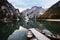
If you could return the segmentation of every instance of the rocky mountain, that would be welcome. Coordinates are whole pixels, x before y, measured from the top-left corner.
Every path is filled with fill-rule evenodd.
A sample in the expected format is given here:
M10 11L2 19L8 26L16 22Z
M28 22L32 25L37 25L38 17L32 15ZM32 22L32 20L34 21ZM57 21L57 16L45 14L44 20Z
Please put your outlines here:
M17 9L10 3L6 0L0 0L0 22L1 20L6 22L9 21L14 20L18 18L19 18L20 14L19 10Z
M27 9L22 12L22 13L24 16L24 17L28 16L28 18L33 18L35 16L39 16L39 15L44 13L45 11L46 10L41 7L33 6L31 9Z
M12 20L16 20L17 18L20 18L20 13L18 9L15 8L12 4L7 1L7 0L0 0L0 40L8 40L9 35L11 35L14 32L14 30L18 29L20 25L18 27L18 22L16 22ZM11 21L12 23L10 23ZM13 21L13 22L12 21ZM20 23L20 22L19 23Z
M46 19L60 19L60 1L59 1L56 3L47 10L44 14L39 17L39 18Z

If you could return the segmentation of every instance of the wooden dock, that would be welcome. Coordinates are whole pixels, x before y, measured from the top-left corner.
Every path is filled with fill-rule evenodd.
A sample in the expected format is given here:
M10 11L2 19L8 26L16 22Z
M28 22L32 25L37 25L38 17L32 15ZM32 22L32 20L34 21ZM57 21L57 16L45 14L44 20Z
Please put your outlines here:
M28 30L31 30L34 35L35 35L38 40L50 40L50 39L41 33L36 30L37 29L32 28Z

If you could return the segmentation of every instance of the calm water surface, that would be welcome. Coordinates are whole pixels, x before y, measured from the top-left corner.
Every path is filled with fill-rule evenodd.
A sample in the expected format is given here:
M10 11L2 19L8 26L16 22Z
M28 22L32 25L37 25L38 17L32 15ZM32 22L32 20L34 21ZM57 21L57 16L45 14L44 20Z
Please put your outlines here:
M23 40L27 40L26 33L27 33L26 29L25 31L23 30L19 30L19 26L22 26L26 28L38 28L45 31L47 35L48 34L51 34L51 32L54 34L60 34L60 22L35 22L31 21L27 22L23 21L15 21L11 23L6 23L0 22L0 40ZM18 31L17 32L17 30L18 30ZM23 38L24 36L24 39Z

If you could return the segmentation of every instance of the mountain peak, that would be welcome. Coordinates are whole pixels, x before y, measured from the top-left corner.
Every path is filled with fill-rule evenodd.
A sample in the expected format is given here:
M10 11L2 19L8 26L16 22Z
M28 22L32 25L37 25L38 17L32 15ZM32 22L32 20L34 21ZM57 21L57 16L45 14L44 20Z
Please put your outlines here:
M43 7L34 6L30 9L27 9L22 12L25 17L28 16L29 18L33 18L35 16L40 16L40 14L43 14L45 10L46 9L41 8Z
M41 8L43 7L34 6L31 8Z

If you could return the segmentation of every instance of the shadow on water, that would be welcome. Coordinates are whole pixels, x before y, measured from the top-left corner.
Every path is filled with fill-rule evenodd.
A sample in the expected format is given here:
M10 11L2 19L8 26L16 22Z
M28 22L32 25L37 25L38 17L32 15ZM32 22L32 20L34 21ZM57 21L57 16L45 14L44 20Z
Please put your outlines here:
M9 36L10 36L12 33L14 33L15 30L19 29L19 26L23 26L28 29L28 28L39 28L39 29L44 30L44 29L47 29L53 33L55 34L60 34L59 28L60 29L60 22L33 22L33 21L25 22L25 21L15 21L11 23L3 23L3 22L0 22L0 40L7 40ZM17 33L15 32L15 35L17 35L18 34L19 35L20 32L21 35L24 35L22 34L23 32L22 31L19 31ZM20 36L18 38L20 37ZM21 33L22 32L22 33ZM26 36L26 35L25 35ZM21 37L22 37L22 36ZM20 40L20 39L19 40Z
M8 40L6 39L10 36L9 35L13 33L14 31L15 30L19 28L20 24L17 20L17 22L15 21L11 23L8 23L0 22L0 40Z
M48 22L44 21L46 22L39 22L41 23L49 30L54 34L60 34L60 22L54 21L56 22L50 21L51 22L46 21Z

